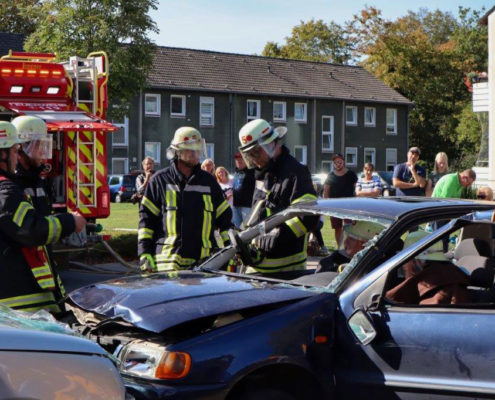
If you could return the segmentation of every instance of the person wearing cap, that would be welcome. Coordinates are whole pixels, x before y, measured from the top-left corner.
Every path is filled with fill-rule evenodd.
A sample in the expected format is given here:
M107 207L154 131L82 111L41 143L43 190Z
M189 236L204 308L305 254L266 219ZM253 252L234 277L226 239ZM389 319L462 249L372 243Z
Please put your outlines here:
M50 215L39 211L33 204L31 196L18 184L15 172L21 150L21 143L25 143L25 151L30 152L30 147L34 151L33 155L38 155L41 145L25 142L34 127L37 135L45 129L39 121L28 119L15 119L15 124L0 120L0 250L2 254L2 261L0 265L0 305L24 311L36 311L42 309L57 314L63 311L63 307L60 303L64 295L63 287L56 273L53 269L46 247L75 231L80 232L85 228L86 220L81 216L68 213ZM17 133L16 124L23 133L23 140ZM38 139L31 139L34 143Z
M251 212L246 221L246 226L251 226L284 209L295 203L317 199L308 168L300 163L289 153L289 149L279 142L288 130L284 127L278 127L274 129L268 122L262 119L256 119L243 126L239 133L240 146L239 150L249 168L255 168L255 175L256 181ZM317 216L293 217L266 234L258 237L255 244L260 256L252 267L259 273L272 277L288 279L292 276L298 276L306 267L306 249L308 234L316 225L318 220Z
M476 173L471 169L467 169L459 173L451 173L444 176L438 181L432 193L432 197L437 198L461 198L462 192L464 188L468 187L473 184L476 179Z
M343 246L341 250L335 251L329 256L320 260L315 273L330 271L339 271L343 265L349 262L355 254L362 250L366 246L367 242L383 230L383 226L379 224L369 221L363 221L357 220L345 225L343 229L345 238L343 241Z
M396 189L396 196L425 196L425 188L427 183L426 178L426 169L417 164L421 153L418 147L412 146L407 153L407 162L399 164L395 166L392 179L393 185Z
M240 228L242 223L247 217L250 211L253 198L255 182L254 173L254 169L248 169L241 154L238 151L234 156L235 168L233 188L233 222L236 228Z
M192 127L182 127L176 130L172 141L167 151L167 157L171 162L170 166L156 172L151 178L142 199L139 212L138 249L141 271L146 272L169 271L190 268L211 255L215 241L214 233L216 229L220 229L220 235L224 242L228 242L228 229L232 227L232 212L214 176L201 169L199 161L201 156L205 154L205 144L199 131Z
M333 166L333 170L327 176L324 185L323 198L330 198L355 197L355 186L358 179L356 173L348 169L345 165L344 157L341 154L337 153L332 156ZM343 221L342 219L335 217L330 217L331 225L334 230L335 238L338 247L342 244Z
M469 294L467 288L470 281L469 276L463 270L452 263L446 256L443 251L442 241L438 241L403 265L406 280L386 292L386 298L396 303L411 304L448 304L465 303L469 302ZM429 235L429 232L419 231L415 231L409 233L404 242L405 249Z

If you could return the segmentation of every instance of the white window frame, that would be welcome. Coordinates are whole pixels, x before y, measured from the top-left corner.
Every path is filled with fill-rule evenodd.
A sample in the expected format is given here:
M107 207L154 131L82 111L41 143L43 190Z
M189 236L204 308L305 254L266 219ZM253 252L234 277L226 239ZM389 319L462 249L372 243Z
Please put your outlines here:
M124 117L124 122L122 123L118 123L112 122L113 124L114 125L120 129L121 128L123 129L124 137L124 142L118 142L114 141L114 138L118 137L114 134L111 134L112 140L112 147L127 147L128 145L129 131L129 121L128 117Z
M357 106L346 106L345 118L346 120L346 125L351 126L357 126L358 123L357 118L357 110L358 112ZM353 119L351 120L349 120L347 119L348 115L348 110L352 110L352 115Z
M281 122L285 122L286 120L286 102L278 101L273 101L273 121ZM282 105L282 117L280 118L275 116L275 105Z
M214 97L204 97L200 96L199 116L200 126L204 126L213 127L214 125L215 105L215 101ZM210 104L211 106L211 114L205 113L203 112L202 105L205 104ZM209 118L211 119L211 123L203 123L202 120L204 118Z
M161 115L161 95L159 94L149 93L145 93L144 98L145 96L144 102L145 100L144 111L145 116L156 117L160 117ZM148 98L153 98L157 101L155 101L156 107L155 111L147 111L146 103Z
M297 122L302 123L306 123L307 121L307 103L296 102L295 104L294 102L294 121ZM303 106L303 115L304 113L302 120L300 117L299 120L296 116L297 114L296 112L296 108L299 106Z
M307 165L307 146L305 145L295 145L294 148L294 157L296 154L296 150L301 149L302 151L302 160L300 160L300 163L304 165ZM297 157L296 158L297 160Z
M358 151L357 147L346 147L345 150L345 165L348 166L357 166L358 162ZM348 155L352 155L352 153L355 157L355 158L354 162L349 162L348 159Z
M161 162L161 142L156 142L148 141L144 143L144 156L153 158L154 163L156 164L160 164ZM158 145L157 148L156 154L150 154L146 152L146 146L149 145Z
M334 116L326 115L322 115L322 145L322 149L320 149L324 152L333 152L334 150ZM324 122L323 122L326 118L330 119L330 131L324 131ZM330 146L332 147L328 148L324 147L325 141L323 140L325 136L330 136Z
M393 169L397 164L397 148L386 148L385 151L385 170L389 172L389 165ZM394 154L394 156L390 157L389 156L390 154Z
M397 109L393 108L387 108L386 111L386 134L391 135L397 135ZM389 124L388 120L389 112L392 112L394 119L393 125Z
M214 156L215 150L214 152L215 144L213 143L207 143L205 144L206 148L206 158L209 158L213 160L214 162Z
M367 162L366 159L367 152L371 153L371 161L370 161L376 168L376 148L365 147L363 150L363 164Z
M321 163L321 168L322 172L329 174L332 170L333 172L333 161L329 160L322 160Z
M375 127L376 125L376 108L374 107L365 107L364 110L364 126L367 127ZM369 110L371 110L372 114L372 121L367 121L366 117L368 109Z
M170 116L173 117L177 117L181 118L185 117L186 113L186 96L184 95L179 95L171 94L170 97ZM176 113L172 112L172 99L175 99L173 98L177 98L181 99L181 104L182 112L180 113Z
M261 114L261 100L249 99L246 102L246 111L247 121L250 121L255 119L259 119ZM249 116L249 104L251 103L255 103L256 105L256 115Z
M128 158L118 157L113 157L112 160L112 174L121 174L116 172L115 173L114 162L115 161L124 161L124 170L123 174L127 174L129 170L128 163Z

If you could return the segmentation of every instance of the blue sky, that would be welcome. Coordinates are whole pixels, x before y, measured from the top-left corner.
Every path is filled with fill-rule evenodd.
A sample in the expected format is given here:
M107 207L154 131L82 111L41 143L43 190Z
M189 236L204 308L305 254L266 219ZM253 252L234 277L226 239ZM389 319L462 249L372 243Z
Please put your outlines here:
M152 39L159 45L245 54L261 54L266 41L284 42L284 38L290 35L291 29L302 20L307 21L312 18L322 19L326 22L334 21L342 24L367 5L374 6L381 9L385 18L393 19L405 15L408 10L416 11L422 7L434 10L450 11L457 15L458 5L478 10L483 7L487 10L495 5L495 0L471 0L467 1L447 0L416 0L412 1L396 0L279 0L159 0L159 9L150 14L160 29L159 35L152 35Z

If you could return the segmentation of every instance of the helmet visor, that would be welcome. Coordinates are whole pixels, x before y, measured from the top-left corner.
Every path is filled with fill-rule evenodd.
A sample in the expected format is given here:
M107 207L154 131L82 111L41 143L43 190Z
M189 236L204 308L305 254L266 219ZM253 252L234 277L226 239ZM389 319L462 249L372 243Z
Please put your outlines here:
M52 158L52 146L53 142L51 136L46 136L46 137L34 139L22 145L23 151L29 158L34 159L43 160L47 160Z

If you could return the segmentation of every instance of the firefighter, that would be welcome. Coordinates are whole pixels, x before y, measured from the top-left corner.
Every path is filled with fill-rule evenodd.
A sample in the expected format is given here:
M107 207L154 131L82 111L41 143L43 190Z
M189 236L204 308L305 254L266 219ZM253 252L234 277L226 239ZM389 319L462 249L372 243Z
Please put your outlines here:
M0 304L9 307L26 311L33 311L44 309L56 314L62 311L61 306L57 303L62 295L57 285L57 280L50 265L45 246L55 242L61 238L75 231L80 232L85 226L86 222L83 217L64 214L53 216L44 216L35 209L27 196L23 192L22 188L16 183L14 174L21 142L14 125L5 121L0 121L0 252L2 256L2 262L0 266Z
M247 219L247 226L251 226L280 211L293 204L303 201L317 199L308 168L297 161L289 152L288 148L279 142L286 133L286 127L273 128L266 120L256 119L243 126L239 133L239 137L241 145L239 149L248 167L255 168L256 188L254 194L251 212ZM264 256L253 266L256 271L268 276L289 279L291 275L297 276L306 266L306 250L308 234L314 227L319 219L315 217L293 218L257 239L256 246Z
M215 242L214 231L217 227L224 242L229 240L227 232L232 225L232 212L214 176L201 169L199 163L201 154L205 155L205 144L199 131L191 127L182 127L176 130L170 146L167 150L167 158L172 161L170 166L155 173L150 180L141 202L138 236L138 252L140 259L140 267L143 272L150 272L186 269L209 257Z

